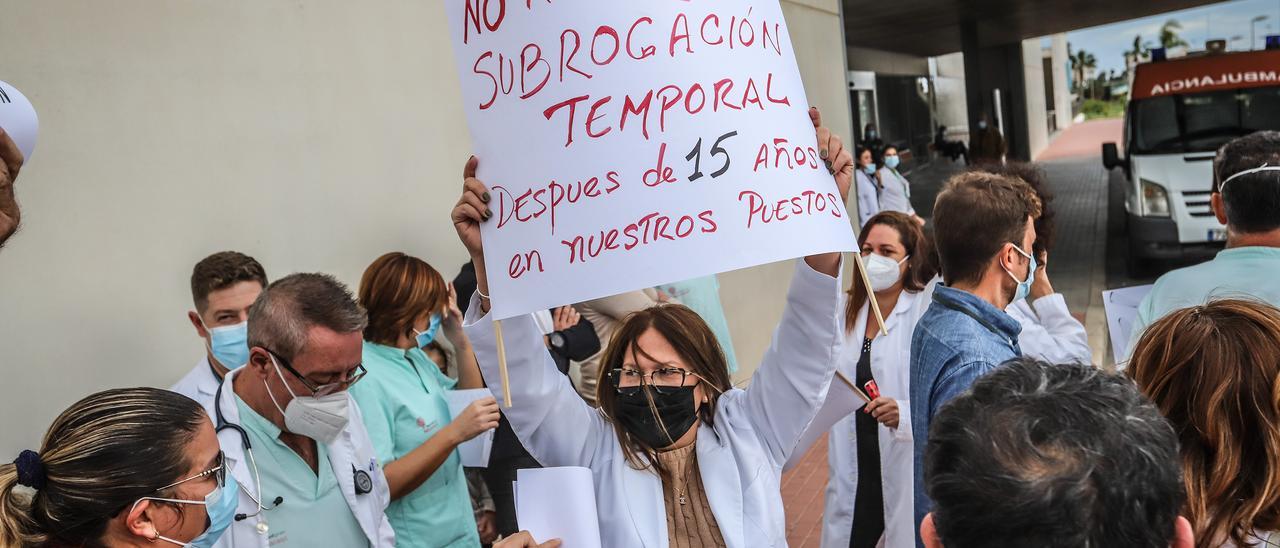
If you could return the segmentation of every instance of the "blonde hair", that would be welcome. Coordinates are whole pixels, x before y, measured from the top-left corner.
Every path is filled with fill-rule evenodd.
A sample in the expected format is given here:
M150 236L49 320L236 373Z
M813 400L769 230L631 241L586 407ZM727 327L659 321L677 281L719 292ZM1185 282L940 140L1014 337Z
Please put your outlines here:
M24 470L24 476L36 476L35 485L19 484L19 470L15 464L0 465L0 548L22 548L54 544L97 547L109 521L139 498L176 481L190 469L185 447L208 417L199 404L181 394L153 388L112 389L91 395L68 408L52 423L42 443L37 464L25 464L37 470Z
M1184 514L1192 524L1197 547L1218 546L1229 540L1235 546L1248 546L1252 531L1280 529L1280 310L1266 304L1244 300L1220 300L1201 306L1174 311L1149 327L1137 344L1127 372L1173 424L1178 434L1187 496Z

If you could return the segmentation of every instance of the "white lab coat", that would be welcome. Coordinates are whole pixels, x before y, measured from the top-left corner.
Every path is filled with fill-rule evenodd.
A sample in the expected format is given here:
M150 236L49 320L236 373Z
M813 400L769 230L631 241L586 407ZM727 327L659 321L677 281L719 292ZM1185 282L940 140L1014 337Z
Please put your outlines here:
M213 407L215 395L221 381L215 376L207 355L197 363L197 365L180 380L170 388L170 391L176 392L197 401L206 411L211 418L214 416Z
M880 197L880 206L882 211L895 211L910 215L916 215L910 200L911 195L910 184L907 179L895 171L885 167L878 170L879 178L883 186Z
M1023 355L1056 364L1067 363L1092 364L1093 358L1085 327L1071 315L1061 294L1056 293L1037 299L1031 304L1025 299L1012 303L1005 311L1022 325L1022 331L1018 339Z
M909 389L911 340L916 324L930 306L935 281L918 293L903 291L893 311L884 319L888 333L872 340L871 369L882 396L896 399L899 409L899 427L895 430L880 424L878 439L880 451L882 490L885 509L885 533L881 547L894 548L914 546L915 530L913 507L913 441L910 417ZM848 548L853 527L854 505L859 479L855 418L851 414L832 426L828 440L829 477L826 492L822 541L822 548ZM848 337L837 366L851 381L855 379L868 317L868 306L864 304Z
M731 389L718 398L714 427L700 424L696 443L697 461L708 502L728 548L786 547L786 527L780 485L783 466L824 399L843 340L843 297L839 280L814 271L800 259L788 294L787 307L768 350L748 389ZM564 375L557 370L531 315L503 321L513 407L503 409L522 443L537 460L547 466L583 466L592 470L603 547L616 548L668 548L668 537L661 479L651 470L634 470L627 462L612 425L600 413L583 402ZM488 316L480 317L480 304L474 299L467 315L466 329L485 377L495 397L502 401L493 325Z
M857 184L856 190L858 203L858 226L859 230L864 227L869 219L880 212L880 190L874 176L868 174L861 169L855 167L855 180Z
M329 462L344 498L373 548L393 548L395 544L394 532L385 514L390 498L389 486L377 459L356 402L352 399L349 406L348 426L336 440L327 446ZM256 498L262 495L256 492L257 483L244 449L243 440L236 429L227 427L220 430L218 434L226 465L240 486L237 513L252 514L258 511L258 505L244 491L251 491ZM234 521L214 546L221 548L268 548L268 533L259 533L258 523L270 523L273 513L290 511L286 499L278 509L264 511L257 516L240 521ZM219 423L216 414L212 416L216 427L226 424L240 425L240 419L232 384L235 375L244 369L240 368L230 372L225 378L217 404L226 423ZM372 493L355 494L355 468L368 472L373 485ZM270 507L274 495L268 494L262 505ZM313 519L322 520L324 516L317 516Z

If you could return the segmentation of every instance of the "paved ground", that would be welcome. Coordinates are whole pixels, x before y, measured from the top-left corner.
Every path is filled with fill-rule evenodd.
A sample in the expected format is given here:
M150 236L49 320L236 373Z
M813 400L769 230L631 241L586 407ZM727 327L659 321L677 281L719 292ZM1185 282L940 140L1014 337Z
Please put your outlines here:
M1119 139L1121 124L1114 119L1076 125L1057 136L1039 159L1056 197L1052 203L1057 221L1056 244L1049 261L1049 276L1056 290L1064 295L1071 311L1087 325L1097 364L1109 365L1110 357L1100 292L1106 288L1150 282L1146 279L1129 279L1124 272L1123 199L1122 175L1107 173L1100 164L1100 143ZM782 487L788 522L788 543L795 548L819 547L827 472L827 448L825 436L810 451L796 468L784 476ZM909 174L913 189L913 204L921 216L930 217L934 198L948 177L964 169L963 165L942 159Z
M1123 120L1118 118L1085 122L1075 125L1060 133L1053 139L1049 148L1044 151L1037 157L1035 161L1043 162L1066 159L1076 159L1084 157L1099 157L1101 153L1101 144L1105 142L1121 142L1123 135Z

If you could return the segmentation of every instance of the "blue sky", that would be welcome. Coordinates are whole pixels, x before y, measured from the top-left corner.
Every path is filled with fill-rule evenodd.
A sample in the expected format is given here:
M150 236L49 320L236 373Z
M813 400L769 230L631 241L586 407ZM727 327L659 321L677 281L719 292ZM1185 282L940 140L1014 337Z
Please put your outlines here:
M1259 15L1267 15L1268 19L1257 24L1257 48L1263 47L1263 37L1268 34L1280 34L1280 0L1234 0L1226 2L1070 32L1067 37L1074 51L1083 49L1096 55L1099 72L1109 70L1122 71L1124 67L1123 53L1131 48L1134 36L1142 34L1144 41L1157 42L1159 28L1170 18L1180 21L1183 29L1180 35L1196 49L1202 49L1207 39L1240 39L1229 43L1230 50L1247 50L1250 37L1250 20Z

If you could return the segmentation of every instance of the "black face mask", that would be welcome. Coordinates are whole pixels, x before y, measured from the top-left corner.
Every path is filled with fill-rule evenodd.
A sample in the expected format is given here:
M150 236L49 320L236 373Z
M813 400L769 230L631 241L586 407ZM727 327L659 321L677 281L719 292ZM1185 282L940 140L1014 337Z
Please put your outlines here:
M645 387L630 393L618 393L616 400L616 420L632 435L651 447L656 449L670 446L686 434L697 420L694 402L694 386L673 388L664 388L664 393ZM651 409L646 392L652 395L660 422Z

